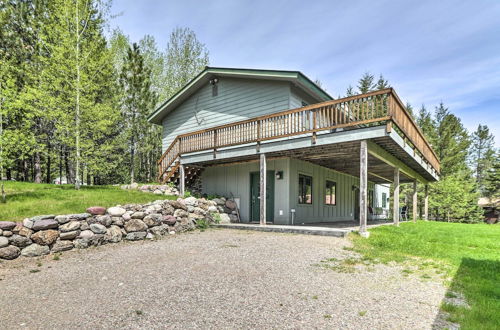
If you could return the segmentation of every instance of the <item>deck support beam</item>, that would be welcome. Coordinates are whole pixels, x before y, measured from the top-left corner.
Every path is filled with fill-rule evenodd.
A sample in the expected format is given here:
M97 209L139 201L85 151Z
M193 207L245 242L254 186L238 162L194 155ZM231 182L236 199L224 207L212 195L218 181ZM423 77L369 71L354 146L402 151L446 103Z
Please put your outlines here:
M428 220L428 202L429 198L428 191L428 186L426 183L425 188L424 206L424 218L427 222Z
M267 181L266 154L261 152L260 157L260 192L259 196L260 200L259 202L260 206L260 225L266 225L266 193L267 189L266 185Z
M400 214L399 209L399 200L400 182L399 184L400 178L400 172L398 167L394 167L394 181L393 185L394 185L393 206L393 221L395 226L399 226L399 218Z
M360 210L359 214L360 218L360 227L359 232L362 237L369 237L369 233L367 230L367 196L368 184L367 180L368 168L368 149L366 140L362 140L360 143L360 205Z
M416 222L417 218L417 212L418 214L417 207L418 202L417 191L417 182L416 179L413 183L412 202L412 218L413 222Z
M179 167L179 192L180 196L184 196L185 194L185 170L184 165L181 164Z

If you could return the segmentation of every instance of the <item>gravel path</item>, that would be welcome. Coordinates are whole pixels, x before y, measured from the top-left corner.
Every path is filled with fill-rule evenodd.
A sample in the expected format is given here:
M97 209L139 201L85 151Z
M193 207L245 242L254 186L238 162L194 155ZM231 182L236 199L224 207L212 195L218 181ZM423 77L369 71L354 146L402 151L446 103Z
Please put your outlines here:
M0 329L33 328L143 328L242 329L246 328L273 329L291 328L298 329L326 328L361 329L431 329L446 289L436 281L422 281L415 277L403 277L400 268L381 265L351 273L344 273L318 266L321 260L334 257L340 259L353 256L352 252L342 249L350 243L340 238L241 231L237 230L211 229L205 232L194 232L166 238L158 241L124 243L64 253L59 260L52 260L52 255L37 259L32 258L0 263Z

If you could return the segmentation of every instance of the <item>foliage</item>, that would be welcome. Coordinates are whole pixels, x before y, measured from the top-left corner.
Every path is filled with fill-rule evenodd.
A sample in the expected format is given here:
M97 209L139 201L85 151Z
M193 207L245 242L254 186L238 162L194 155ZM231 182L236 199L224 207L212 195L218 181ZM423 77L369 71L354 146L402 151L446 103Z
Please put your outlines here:
M443 272L446 277L451 279L450 290L463 293L470 307L456 307L451 311L452 317L460 322L462 329L495 329L500 322L500 316L497 312L500 308L500 288L498 284L500 280L500 256L497 252L500 248L500 226L496 225L478 224L469 225L463 224L420 221L416 223L404 223L400 227L384 226L372 229L370 239L365 239L358 236L352 236L355 251L362 253L365 258L385 262L394 261L408 263L417 262L422 270L434 269L438 272Z
M205 219L199 219L197 220L196 221L196 228L201 230L202 231L203 231L209 228L209 222Z
M486 125L482 125L480 124L477 129L472 135L472 143L470 157L471 168L473 169L479 191L483 196L486 192L485 180L488 169L492 168L495 156L494 143L494 138L489 129Z
M500 151L497 151L493 158L492 166L487 170L485 175L484 182L485 196L492 198L500 198Z

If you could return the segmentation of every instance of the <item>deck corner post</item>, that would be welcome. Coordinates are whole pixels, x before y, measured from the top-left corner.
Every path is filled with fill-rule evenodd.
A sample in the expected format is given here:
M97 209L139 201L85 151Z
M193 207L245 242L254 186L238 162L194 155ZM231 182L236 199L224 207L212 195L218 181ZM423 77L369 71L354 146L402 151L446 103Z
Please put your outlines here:
M428 221L428 203L429 199L428 188L428 184L426 184L425 187L424 208L424 220L427 221Z
M367 190L368 186L367 177L367 160L368 156L367 149L367 141L363 139L360 143L360 198L359 202L360 210L359 214L360 218L360 227L359 232L362 237L369 237L369 233L367 230Z
M399 226L399 216L400 214L399 205L400 179L400 172L398 167L395 167L394 170L394 184L393 182L394 187L393 206L393 221L394 225Z
M185 172L184 165L180 164L179 169L179 194L180 196L184 196L185 194Z
M415 222L416 222L417 218L417 206L418 202L417 189L417 182L416 179L413 183L412 202L412 221Z
M266 188L267 179L266 174L267 176L266 159L266 154L261 152L260 157L260 191L259 195L260 201L259 200L260 208L260 225L266 225L266 198L267 186Z

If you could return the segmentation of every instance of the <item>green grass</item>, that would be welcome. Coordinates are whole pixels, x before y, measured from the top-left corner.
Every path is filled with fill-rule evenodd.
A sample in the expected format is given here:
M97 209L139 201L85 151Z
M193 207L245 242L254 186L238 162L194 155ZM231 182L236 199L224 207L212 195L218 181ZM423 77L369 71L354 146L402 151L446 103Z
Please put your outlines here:
M91 206L99 206L108 207L120 204L135 203L144 203L160 199L174 199L174 196L158 195L132 190L124 190L119 187L111 186L82 186L80 190L75 190L73 185L38 184L21 182L5 182L5 188L7 196L7 203L4 204L0 203L0 220L9 221L19 221L25 218L37 215L52 214L60 214L81 213Z
M356 235L351 235L354 245L354 250L361 253L367 258L383 262L396 261L418 266L418 271L427 272L421 278L429 278L429 272L446 278L451 292L462 292L470 307L451 305L443 302L442 309L450 314L450 320L460 323L462 329L500 329L500 225L447 223L441 222L428 222L420 221L416 223L403 223L400 227L388 226L381 226L372 230L370 239L364 239Z

